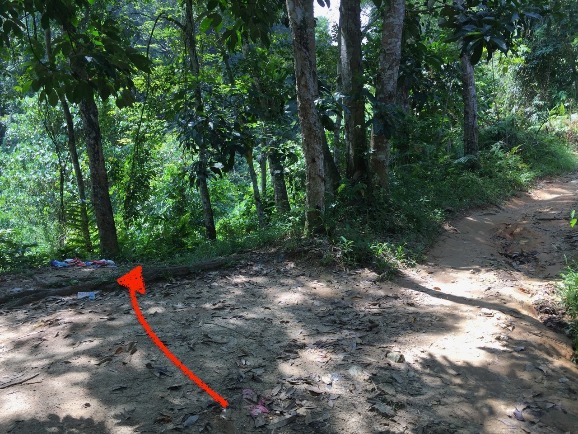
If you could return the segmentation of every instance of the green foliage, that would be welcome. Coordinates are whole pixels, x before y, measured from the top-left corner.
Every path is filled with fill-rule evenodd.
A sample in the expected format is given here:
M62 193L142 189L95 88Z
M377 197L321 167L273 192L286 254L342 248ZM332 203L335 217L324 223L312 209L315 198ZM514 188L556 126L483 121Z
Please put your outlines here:
M441 27L451 29L453 33L444 41L449 42L459 41L463 52L471 56L471 61L474 65L479 62L485 49L487 56L487 61L491 59L494 52L499 51L505 54L511 49L513 37L520 28L530 27L532 20L540 20L541 12L538 2L521 1L506 2L499 0L452 2L443 6L440 12L441 17L440 22Z
M298 125L292 40L281 2L212 0L208 2L121 2L78 0L8 2L0 12L0 42L3 58L0 70L0 223L4 264L11 267L35 257L84 256L75 176L68 160L64 122L58 105L64 95L70 101L83 174L90 189L90 176L76 103L98 94L100 128L111 197L124 257L131 260L166 260L227 254L237 250L280 243L299 248L303 236L306 171ZM323 261L347 268L366 263L387 278L399 267L411 265L436 235L440 226L454 211L500 201L516 191L529 186L536 177L560 174L576 167L571 144L578 144L578 121L575 113L575 15L560 16L560 30L549 16L531 35L521 33L535 17L527 2L480 2L476 0L442 7L441 14L446 20L441 29L436 13L424 14L421 5L407 3L397 105L382 107L373 101L381 40L382 10L365 4L372 17L364 28L364 69L368 115L383 114L391 142L389 192L373 191L369 185L344 181L328 206L325 222L331 245ZM343 169L348 151L342 138L346 96L339 91L337 34L325 18L318 18L315 29L319 92L316 102L332 150ZM458 48L448 35L476 57L508 51L510 56L495 55L490 63L481 62L476 68L481 150L479 157L463 156L462 135L463 110ZM257 160L272 156L285 175L291 211L280 216L275 207L271 174L266 174L266 189L261 192L268 228L260 231L245 156L250 149ZM218 240L206 243L202 206L195 183L199 175L207 175ZM186 5L191 3L200 71L193 75L183 37L182 17ZM90 234L97 242L93 203L89 203ZM44 30L49 29L53 60L49 59ZM50 134L37 126L48 125Z
M560 298L566 309L566 313L572 320L571 328L570 332L574 338L576 354L576 358L578 358L578 269L574 266L568 268L566 272L562 274L562 281L558 288Z
M48 255L44 252L40 252L36 249L37 243L27 243L20 241L23 237L11 229L4 229L0 228L0 272L12 270L17 270L44 265L48 262Z
M501 140L489 145L487 141L478 158L471 162L469 158L451 158L441 149L421 138L423 144L414 150L396 147L391 152L396 163L392 168L389 193L370 192L365 184L344 184L340 187L336 201L331 207L326 224L332 240L332 250L324 260L347 268L356 265L369 265L388 278L396 269L412 264L436 237L443 222L455 212L477 206L499 203L517 191L527 188L538 177L555 175L568 172L578 167L578 162L573 149L560 135L546 131L527 130L510 120L503 124L493 125L480 134L490 140L502 138L505 131L516 145L512 146ZM412 122L416 136L420 137L420 121L414 118ZM429 149L429 154L424 154L424 149Z

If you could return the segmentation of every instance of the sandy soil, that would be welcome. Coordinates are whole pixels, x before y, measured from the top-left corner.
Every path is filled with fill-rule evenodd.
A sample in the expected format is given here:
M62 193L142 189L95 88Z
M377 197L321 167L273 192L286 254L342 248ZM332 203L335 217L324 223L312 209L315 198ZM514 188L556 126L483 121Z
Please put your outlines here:
M31 304L11 309L0 307L0 433L157 433L161 432L250 433L560 433L578 433L578 368L570 362L572 354L570 339L543 324L564 328L563 317L553 300L556 279L564 264L564 256L575 254L578 232L568 227L567 216L578 201L577 175L543 184L501 206L472 212L451 224L431 252L427 263L404 271L394 282L384 282L371 270L342 270L317 266L323 253L318 247L298 258L279 251L252 253L233 267L148 285L146 294L138 296L139 304L150 326L178 358L231 405L225 411L170 363L154 344L137 321L126 289L97 294L96 300L79 300L73 296L51 296ZM123 274L123 270L38 270L29 277L1 276L0 293L34 291L39 282L86 281L102 272Z

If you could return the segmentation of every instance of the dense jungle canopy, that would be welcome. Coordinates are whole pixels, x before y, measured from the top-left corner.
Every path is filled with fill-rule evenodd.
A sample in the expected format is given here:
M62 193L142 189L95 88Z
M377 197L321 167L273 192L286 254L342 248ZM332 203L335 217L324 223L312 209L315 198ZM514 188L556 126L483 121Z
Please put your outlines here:
M0 0L0 270L43 263L50 258L93 256L139 260L174 259L183 254L214 255L309 236L326 236L330 242L326 260L345 263L370 262L385 272L420 251L448 216L464 208L498 201L539 177L573 170L578 118L573 114L578 96L578 2L567 0L391 0L387 1L323 0L249 0Z

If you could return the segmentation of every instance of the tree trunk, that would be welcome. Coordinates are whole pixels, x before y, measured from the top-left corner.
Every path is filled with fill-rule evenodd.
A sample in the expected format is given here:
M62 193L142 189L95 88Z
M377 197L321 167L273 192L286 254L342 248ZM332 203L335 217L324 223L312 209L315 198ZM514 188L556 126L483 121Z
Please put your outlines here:
M361 8L359 0L341 0L340 9L340 19L341 49L340 54L342 91L345 95L345 104L349 109L345 114L345 136L347 152L347 160L346 175L350 179L356 182L367 178L367 145L365 123L365 101L363 95L363 76L361 43L362 39L360 18Z
M79 105L85 133L92 187L92 198L99 235L101 252L104 257L116 257L119 253L119 248L112 206L108 189L108 180L102 146L101 134L98 119L98 112L93 93L82 101Z
M405 0L391 0L388 7L384 8L380 51L379 52L379 67L376 79L376 97L377 105L374 109L374 115L371 136L371 169L379 187L386 190L388 186L390 145L389 140L389 133L387 129L387 115L385 110L396 102L397 85L401 55L401 46L403 26L405 11Z
M261 201L261 197L258 186L258 181L256 172L254 168L253 159L253 153L252 149L248 149L245 154L245 157L247 162L252 185L253 193L256 209L259 225L260 228L264 228L266 224L265 215Z
M464 105L464 155L477 155L479 150L478 141L477 108L476 90L475 88L474 69L469 55L466 53L461 56L462 88L462 93Z
M278 156L275 152L270 152L268 155L271 177L273 187L274 191L275 205L278 213L281 214L288 212L290 210L290 206L287 191L284 174L284 169Z
M341 145L342 145L341 138L341 125L343 120L342 109L339 107L335 107L337 108L336 119L334 126L333 135L333 156L335 164L338 169L342 168ZM338 93L342 93L341 70L341 61L337 61L337 71L336 90ZM337 29L337 36L338 52L341 53L342 38L341 37L341 28L338 24Z
M73 121L69 106L65 97L61 95L60 100L67 126L68 144L69 151L71 158L76 179L79 197L81 230L87 252L93 252L93 247L90 235L89 222L87 207L87 203L84 179L80 165L78 155L76 144L76 139Z
M76 138L73 120L68 103L64 95L59 95L60 101L65 119L67 129L68 147L69 153L71 158L76 179L79 198L81 226L81 230L87 252L93 252L93 247L90 235L85 186L83 175L80 166L76 144ZM54 68L54 59L51 47L51 31L49 27L45 32L45 39L47 54L50 66Z
M267 185L267 158L266 156L263 152L260 157L259 163L260 171L260 182L261 186L260 191L261 191L261 195L264 199L266 197Z
M340 183L340 174L330 150L327 141L324 131L322 138L323 140L324 170L325 172L325 179L326 193L332 197L334 197L335 193L336 193Z
M79 107L84 129L92 188L92 198L99 235L101 254L107 257L116 257L119 253L119 247L113 211L109 193L109 186L103 152L98 110L94 97L93 91L79 103ZM76 54L70 60L73 72L80 80L87 80L84 57Z
M199 163L197 173L199 192L201 199L203 210L204 222L206 233L206 237L210 240L216 239L216 230L214 218L207 180L208 176L207 171L207 164L208 158L206 146L204 143L199 146ZM195 23L193 15L193 5L192 0L185 0L185 18L184 35L185 43L188 53L189 66L194 77L199 78L200 72L200 67L196 48L195 27ZM202 114L203 108L201 89L197 81L194 88L195 111Z
M199 152L199 168L197 172L198 180L198 185L203 211L205 229L207 239L214 240L217 238L213 211L207 181L207 158L205 149L201 148Z
M185 0L185 15L184 38L188 54L189 66L193 75L197 78L199 78L200 72L200 65L199 63L196 45L196 34L195 23L193 13L193 7L192 0ZM197 111L202 111L202 98L200 86L197 81L194 90L194 97Z
M296 79L298 110L302 136L302 143L306 169L306 230L310 233L322 232L323 227L323 217L325 209L325 184L323 142L323 130L315 103L318 96L318 86L315 51L313 0L286 0L287 10L293 37L294 62Z

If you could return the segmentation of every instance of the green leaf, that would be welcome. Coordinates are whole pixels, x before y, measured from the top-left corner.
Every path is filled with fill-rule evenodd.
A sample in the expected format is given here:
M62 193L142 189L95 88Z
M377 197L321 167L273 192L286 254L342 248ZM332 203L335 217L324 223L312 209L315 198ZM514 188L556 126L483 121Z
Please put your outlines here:
M151 72L151 63L149 59L145 56L138 53L134 53L129 56L129 57L132 62L135 66L138 69L144 72L149 73Z
M217 13L213 13L208 16L209 17L211 21L211 27L213 28L217 28L221 23L223 18L222 18L221 14Z
M508 52L508 47L506 43L502 38L494 36L493 37L492 35L491 40L499 49L499 50L503 52L504 54Z
M481 58L483 51L483 44L479 41L472 45L471 58L470 58L472 65L476 65L479 61Z
M134 97L132 93L130 90L125 88L121 93L121 94L115 101L118 108L121 109L125 107L131 106L135 101Z
M57 93L53 90L55 89L49 89L47 93L48 101L51 106L54 107L58 104L58 100L59 100Z

